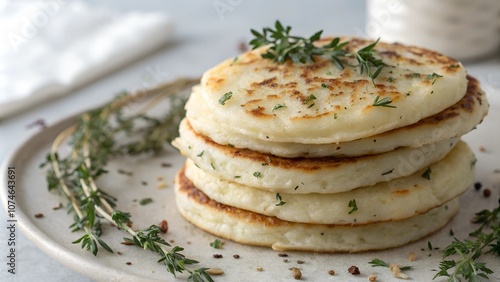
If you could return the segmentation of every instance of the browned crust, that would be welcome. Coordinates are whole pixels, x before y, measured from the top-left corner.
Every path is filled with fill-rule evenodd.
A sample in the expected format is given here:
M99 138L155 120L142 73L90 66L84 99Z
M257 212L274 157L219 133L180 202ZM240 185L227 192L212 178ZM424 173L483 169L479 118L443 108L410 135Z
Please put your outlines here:
M458 116L463 112L471 113L477 110L481 106L484 101L484 93L481 88L478 80L471 76L467 75L468 84L466 93L463 98L453 105L449 107L443 111L437 114L421 120L418 122L404 127L408 129L428 125L435 125L443 122L447 120L452 119ZM380 135L390 134L394 131L398 130L398 128L383 133Z
M280 219L276 217L264 215L220 203L214 200L209 197L199 189L186 177L185 172L186 166L184 165L177 174L176 179L176 183L179 192L187 195L190 200L197 203L197 204L205 206L217 212L223 213L229 216L236 217L250 224L261 224L267 227L273 226L300 225L312 226L319 225L329 228L334 228L342 226L358 227L373 224L381 223L382 221L373 221L358 223L326 224L302 223L292 222ZM402 195L412 192L408 189L403 189L393 192L397 195ZM415 216L425 213L434 208L429 208L429 209L416 212ZM383 221L384 222L394 222L408 219L406 218L399 219ZM415 186L414 189L418 189L420 188Z

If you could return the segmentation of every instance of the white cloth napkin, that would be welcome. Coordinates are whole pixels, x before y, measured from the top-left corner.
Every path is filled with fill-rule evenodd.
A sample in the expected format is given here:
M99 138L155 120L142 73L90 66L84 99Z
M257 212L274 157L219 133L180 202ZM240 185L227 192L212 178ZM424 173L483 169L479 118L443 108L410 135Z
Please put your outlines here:
M153 50L166 43L172 34L172 22L167 15L157 12L117 12L102 8L90 7L84 2L76 1L50 0L48 1L0 1L0 119L16 113L48 99L69 93L71 89L79 87L120 67L144 54Z

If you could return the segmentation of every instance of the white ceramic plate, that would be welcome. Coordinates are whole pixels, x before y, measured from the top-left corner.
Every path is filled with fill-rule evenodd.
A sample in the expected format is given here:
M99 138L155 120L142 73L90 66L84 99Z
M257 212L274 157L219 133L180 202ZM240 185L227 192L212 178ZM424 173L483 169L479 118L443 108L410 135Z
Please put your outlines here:
M141 228L167 220L169 224L169 230L165 237L167 241L174 240L173 245L183 246L187 257L201 261L196 267L220 267L226 272L223 276L214 276L216 281L288 281L293 280L289 267L298 267L302 272L304 281L366 281L369 274L376 274L379 281L389 281L394 279L387 268L373 268L367 263L377 257L391 263L413 266L413 270L404 272L415 281L431 281L441 258L440 250L428 250L428 241L434 248L445 247L453 239L449 234L451 228L457 238L465 238L475 227L470 221L476 211L486 208L492 209L497 206L500 193L500 173L495 173L500 167L500 97L490 95L491 113L478 128L463 138L471 145L477 156L477 180L492 191L490 198L484 198L481 191L475 191L472 187L461 199L462 206L459 213L445 228L433 235L403 247L385 251L356 254L323 254L296 252L288 252L288 257L279 257L279 253L267 248L246 246L226 241L222 249L214 249L209 244L217 238L195 228L182 219L174 204L173 181L175 173L183 163L183 158L173 149L167 154L153 158L128 158L115 159L108 165L109 173L98 181L102 189L118 198L118 209L130 212L136 228ZM3 163L0 183L3 206L7 205L7 167L15 167L16 182L15 217L17 226L42 250L65 265L93 279L103 281L170 281L175 280L162 264L157 264L157 255L134 246L126 246L119 243L127 234L105 223L103 238L116 253L112 254L101 249L96 257L72 243L83 234L70 232L69 226L73 221L64 209L55 210L51 208L67 201L62 196L48 192L43 170L38 167L44 159L55 136L74 122L74 118L69 118L43 130L19 146ZM497 257L485 256L483 260L496 272L489 277L494 281L500 281ZM352 264L359 267L361 275L353 276L346 271ZM138 201L147 197L155 199L150 205L139 205ZM417 255L417 261L409 262L407 258L410 251ZM118 173L118 169L133 172L131 176ZM167 188L157 189L161 181L167 184ZM327 272L331 269L335 270L335 276L331 277ZM222 254L224 258L214 259L213 254ZM185 280L187 275L182 274L177 276L179 280ZM34 218L37 213L45 214L43 218ZM235 253L239 255L239 259L234 258ZM305 262L299 265L298 260Z

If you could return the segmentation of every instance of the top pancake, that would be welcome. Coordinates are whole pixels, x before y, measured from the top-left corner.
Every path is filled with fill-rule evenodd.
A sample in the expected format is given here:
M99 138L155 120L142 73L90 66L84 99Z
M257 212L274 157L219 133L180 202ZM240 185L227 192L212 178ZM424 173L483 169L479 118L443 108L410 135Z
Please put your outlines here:
M187 115L190 120L209 118L224 126L227 131L273 142L290 142L308 144L321 144L345 142L367 137L410 124L437 113L454 104L465 95L467 83L466 74L462 65L456 60L434 52L420 48L379 42L374 49L386 65L373 83L365 72L361 75L355 59L351 58L344 61L345 69L339 70L328 57L315 57L315 63L295 64L290 61L280 64L260 57L267 49L264 47L245 53L235 59L229 59L209 70L202 76L200 93L187 104ZM357 38L341 38L341 42L349 41L347 48L349 52L355 51L373 42ZM390 98L395 108L372 106L377 96ZM209 108L210 117L191 115L203 104ZM200 126L194 130L206 134L211 130L200 121L191 122ZM233 95L224 102L219 99L229 92ZM328 43L331 39L323 39L318 44Z

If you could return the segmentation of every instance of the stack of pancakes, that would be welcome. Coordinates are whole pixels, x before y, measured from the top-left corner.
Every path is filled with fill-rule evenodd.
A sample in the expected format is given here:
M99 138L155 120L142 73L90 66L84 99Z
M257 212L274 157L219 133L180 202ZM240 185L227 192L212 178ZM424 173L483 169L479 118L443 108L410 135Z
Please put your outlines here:
M470 149L459 138L479 124L488 111L488 104L477 80L467 75L461 63L451 58L422 48L379 42L374 49L386 65L373 81L360 71L354 58L345 58L343 71L336 67L328 57L317 56L313 63L297 64L290 61L280 64L261 57L267 47L259 48L227 60L207 71L194 89L186 106L187 114L180 127L180 136L173 143L188 159L176 178L176 201L182 216L197 227L221 237L243 243L271 247L277 250L304 250L334 252L354 252L395 247L421 238L443 227L459 209L458 197L470 186L473 178L475 159ZM346 37L348 51L353 52L373 42L359 38ZM327 44L332 39L323 39L318 44Z

